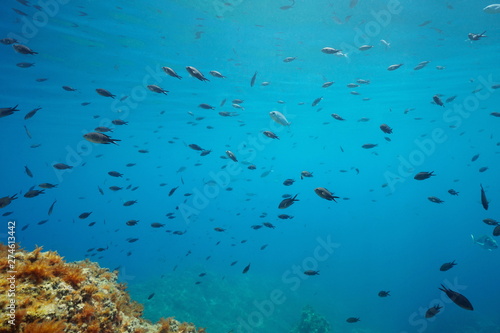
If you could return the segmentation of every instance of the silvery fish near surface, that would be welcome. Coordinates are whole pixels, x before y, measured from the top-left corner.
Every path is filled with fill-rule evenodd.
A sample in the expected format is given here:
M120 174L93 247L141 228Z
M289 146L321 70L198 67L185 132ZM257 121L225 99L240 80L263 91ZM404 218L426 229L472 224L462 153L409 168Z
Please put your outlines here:
M162 67L162 69L167 75L180 79L182 79L182 77L175 72L176 71L169 67Z
M222 75L220 72L216 71L210 71L209 73L213 76L219 78L226 78L226 76Z
M196 78L201 81L209 81L199 70L194 67L190 66L187 66L186 69L189 74L193 77Z
M389 66L387 69L387 70L392 71L393 71L401 67L404 64L396 64Z
M484 249L491 251L498 248L498 244L497 243L494 239L489 236L485 235L479 236L481 237L476 238L471 233L471 236L473 243L478 245Z
M161 93L167 95L167 93L170 91L165 90L159 86L157 85L148 85L147 87L150 91L158 93Z
M283 114L278 111L271 111L269 114L270 116L275 122L284 126L290 126L290 123Z
M484 12L490 14L499 14L500 12L500 4L492 4L490 5L489 5L484 8L483 9Z
M338 50L331 47L324 47L321 51L326 54L334 54L342 51L340 50Z

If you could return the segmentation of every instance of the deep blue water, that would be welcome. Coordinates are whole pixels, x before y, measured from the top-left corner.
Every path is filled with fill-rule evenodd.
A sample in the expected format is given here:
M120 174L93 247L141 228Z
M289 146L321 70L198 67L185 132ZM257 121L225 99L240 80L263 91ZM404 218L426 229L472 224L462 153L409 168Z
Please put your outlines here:
M498 166L500 147L498 108L500 90L491 87L500 84L499 55L500 14L484 14L485 1L418 2L376 1L297 1L293 8L288 1L50 1L24 4L11 0L2 2L1 38L13 37L39 54L26 55L15 52L11 45L0 45L2 77L1 108L17 106L20 111L0 119L2 134L1 197L16 194L20 197L0 212L14 212L1 221L17 220L17 239L27 250L39 245L72 261L89 258L111 269L120 269L120 280L127 283L134 299L145 304L145 317L155 321L163 315L194 322L212 332L288 332L299 320L302 307L309 304L330 323L332 332L500 332L499 250L488 251L473 243L470 235L492 235L493 227L482 222L484 218L500 219ZM88 142L82 136L98 126L109 126L118 145L101 145ZM465 295L474 304L474 312L459 308L437 289L442 284ZM34 198L22 197L32 186L47 182L58 186ZM313 192L323 186L341 198L336 203L322 199ZM292 125L286 127L276 124L268 114L274 110L284 113ZM283 194L297 195L298 202L283 210L278 209ZM435 318L427 321L422 314L435 303L445 306ZM188 75L185 66L197 67L210 81L204 83ZM480 203L480 183L484 186L490 205L486 212ZM434 171L435 176L419 182L413 178L420 171ZM160 67L169 66L182 76L181 80L165 75ZM169 91L168 95L153 93L145 87L153 83ZM347 57L322 53L324 46L343 50ZM439 270L441 264L455 260L459 264L445 273ZM204 157L187 145L196 144L212 152ZM74 166L70 171L58 171L51 166L59 162ZM96 94L97 87L117 95L114 100ZM437 93L443 101L457 96L442 107L431 102ZM477 41L469 41L468 32L488 35ZM253 230L250 226L270 222L276 227ZM261 132L271 129L280 140L267 139ZM393 128L393 134L384 134L379 127L383 122ZM360 78L371 81L354 88L346 87ZM242 98L244 110L232 107L232 100ZM208 74L213 69L228 77L221 80ZM226 158L225 150L233 151L239 162ZM299 179L303 170L313 172L313 178ZM378 298L379 290L390 290L391 297ZM23 117L36 107L42 107L31 119ZM304 270L319 270L319 276L305 276ZM120 127L110 123L116 118L129 123ZM234 117L221 117L218 112L238 112ZM439 205L428 200L431 195L445 201ZM347 317L360 317L359 323L347 324ZM215 110L200 109L201 102L213 105ZM35 63L31 68L19 68L21 62ZM110 170L124 174L119 178L108 176ZM293 219L279 220L278 214L290 214ZM423 69L413 69L422 61L430 61ZM395 71L386 70L392 64L404 64ZM287 178L296 180L290 187L282 185ZM124 224L131 219L140 220L134 227ZM371 50L358 51L362 44L372 45ZM82 212L93 212L87 219L78 218ZM372 149L361 148L366 143L378 144ZM122 206L128 200L138 200L133 206ZM154 221L165 225L159 229L150 226ZM324 97L314 108L311 104L317 97ZM256 71L257 77L253 88L249 82ZM335 81L329 88L321 88L326 81ZM330 114L339 114L345 121L335 120ZM34 173L32 178L25 173L25 165ZM458 197L448 194L449 188L459 192ZM70 86L77 91L64 91L61 86ZM46 213L56 199L52 215ZM114 193L109 186L124 187Z

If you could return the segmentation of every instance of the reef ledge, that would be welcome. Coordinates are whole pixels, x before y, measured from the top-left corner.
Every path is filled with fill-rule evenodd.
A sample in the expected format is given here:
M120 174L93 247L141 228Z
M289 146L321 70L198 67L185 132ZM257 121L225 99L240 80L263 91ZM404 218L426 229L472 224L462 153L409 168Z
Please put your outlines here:
M3 313L0 319L0 333L117 333L121 332L134 333L205 333L205 328L196 328L194 324L176 321L173 317L162 319L155 325L142 317L143 306L130 298L125 284L117 282L118 272L112 272L87 259L83 261L68 263L56 252L50 251L42 252L42 247L38 247L30 253L22 249L16 244L15 252L6 245L0 242L0 290L5 290L0 295L0 303ZM13 258L8 255L16 253Z

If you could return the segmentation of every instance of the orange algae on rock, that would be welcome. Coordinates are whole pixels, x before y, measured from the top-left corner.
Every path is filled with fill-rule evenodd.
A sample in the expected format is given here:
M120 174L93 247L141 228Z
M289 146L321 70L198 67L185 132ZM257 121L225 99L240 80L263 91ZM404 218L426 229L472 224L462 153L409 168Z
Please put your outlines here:
M117 281L117 272L112 272L88 260L68 264L57 252L42 252L42 247L37 247L33 252L27 252L21 249L16 250L15 275L15 300L16 308L11 317L7 315L0 318L0 333L116 333L123 332L146 333L202 333L204 329L196 329L195 325L177 321L172 317L160 320L156 325L142 318L143 306L132 300L126 290L126 285ZM9 277L8 247L0 242L0 289L8 291L10 282L5 278ZM0 293L0 306L6 310L11 301L7 293Z

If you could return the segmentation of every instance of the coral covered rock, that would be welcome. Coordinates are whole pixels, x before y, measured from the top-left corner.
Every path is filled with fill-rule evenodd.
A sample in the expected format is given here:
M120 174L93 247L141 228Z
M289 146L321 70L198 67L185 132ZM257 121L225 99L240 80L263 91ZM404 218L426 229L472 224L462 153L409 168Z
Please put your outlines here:
M141 317L143 309L142 305L131 300L124 284L117 283L117 272L112 272L88 260L68 264L57 252L43 252L40 246L30 253L18 248L15 252L0 243L0 289L9 291L0 295L0 305L9 314L0 318L0 333L106 333L126 332L131 333L162 333L173 332L186 333L205 332L204 328L197 329L193 324L181 323L172 318L162 319L156 324L151 323Z
M308 305L304 308L302 312L300 321L295 328L290 331L290 333L326 333L330 332L330 326L328 322L327 322L325 318L315 313L312 307Z

